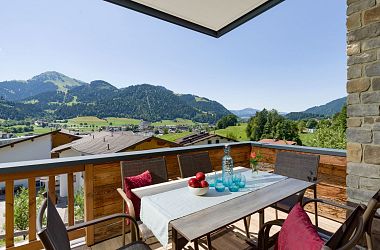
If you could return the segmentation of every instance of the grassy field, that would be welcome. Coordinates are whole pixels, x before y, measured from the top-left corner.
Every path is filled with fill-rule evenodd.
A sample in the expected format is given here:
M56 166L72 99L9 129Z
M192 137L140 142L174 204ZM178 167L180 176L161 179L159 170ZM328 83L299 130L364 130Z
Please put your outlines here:
M141 122L141 120L129 118L124 118L108 117L109 118L104 119L108 121L108 123L112 123L113 126L133 125L139 125Z
M83 117L79 117L73 118L68 120L68 125L80 125L81 122L83 124L86 123L89 125L102 126L108 125L107 121L93 116L85 116Z
M161 126L167 126L174 125L172 126L181 125L195 125L195 123L193 121L185 119L179 118L178 118L174 120L164 120L157 122L152 123L152 126L156 126L154 127Z
M47 133L52 131L52 128L47 128L49 127L44 128L33 125L34 131L29 132L17 133L15 134L18 136L23 136L23 135L32 133L35 134L42 134ZM15 127L26 127L23 125L15 125L17 126L12 126Z
M172 126L179 125L195 125L195 123L193 121L185 119L179 118L178 118L174 120L164 120L157 122L152 123L152 126L156 126L154 127L161 126L167 126L174 125Z
M80 126L81 122L83 124L98 126L105 126L110 125L111 122L113 127L114 126L132 125L136 125L140 124L141 120L134 119L128 118L122 118L110 117L103 119L98 118L93 116L86 116L82 117L78 117L74 118L68 120L68 125L73 125Z
M174 141L178 139L186 136L192 134L192 132L185 131L187 132L176 133L172 133L160 136L159 137L159 138L174 142Z
M216 134L227 137L235 139L239 141L248 141L249 139L247 136L245 130L246 132L247 123L241 123L240 126L231 126L224 129L215 130Z

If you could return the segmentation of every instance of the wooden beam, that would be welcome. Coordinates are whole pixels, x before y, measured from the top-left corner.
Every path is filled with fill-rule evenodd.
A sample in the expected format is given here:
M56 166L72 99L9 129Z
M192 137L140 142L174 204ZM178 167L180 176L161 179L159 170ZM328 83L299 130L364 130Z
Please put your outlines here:
M48 183L48 193L50 198L54 205L55 203L56 205L56 201L55 184L55 176L49 176Z
M14 246L14 182L12 181L6 181L5 184L5 197L6 201L5 218L6 225L5 229L6 233L5 244L6 242L6 248L8 248Z
M37 240L36 239L36 185L35 178L30 178L28 179L29 199L29 242Z
M84 171L84 164L70 167L66 166L64 167L60 167L42 170L38 170L27 172L19 172L10 174L4 173L6 174L0 174L0 182L2 181L11 180L24 179L34 177L40 177L49 175L53 175L57 176L61 174L71 173Z
M69 226L75 225L74 224L74 219L75 221L74 214L74 182L73 173L69 173L68 175L67 173L68 194L68 220Z
M94 219L94 185L93 187L94 173L93 164L85 164L85 179L84 183L85 205L85 221L89 221L93 219ZM86 242L87 246L92 246L94 243L94 226L90 226L86 228Z
M9 247L11 248L5 248L8 250L24 250L39 249L43 249L43 246L41 242L36 240L37 241L29 242L29 243L17 246Z

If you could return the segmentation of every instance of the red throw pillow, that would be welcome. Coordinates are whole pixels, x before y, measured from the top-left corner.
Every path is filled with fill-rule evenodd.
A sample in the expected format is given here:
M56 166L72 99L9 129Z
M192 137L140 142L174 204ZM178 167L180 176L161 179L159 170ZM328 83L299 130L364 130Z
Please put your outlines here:
M125 177L124 180L124 191L129 199L131 200L134 206L135 214L137 220L139 220L140 216L140 208L141 202L140 198L135 195L131 190L135 188L137 188L147 186L152 184L152 177L149 171L148 170L137 176ZM128 208L126 208L126 213L128 213Z
M306 249L311 250L320 250L324 244L324 241L319 236L315 227L306 213L299 203L297 203L290 212L281 229L279 235L275 250L276 249L281 250L302 250Z

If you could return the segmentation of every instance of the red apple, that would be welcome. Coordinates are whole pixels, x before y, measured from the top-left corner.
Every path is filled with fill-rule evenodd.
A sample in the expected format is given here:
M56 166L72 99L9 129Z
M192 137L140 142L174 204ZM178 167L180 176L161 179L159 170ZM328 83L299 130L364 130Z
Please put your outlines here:
M209 186L208 182L204 180L203 179L200 183L201 187L204 188Z
M196 179L199 181L205 180L205 174L202 172L198 172L196 175Z
M191 178L190 180L189 178L188 185L191 187L196 188L200 187L200 185L199 181L195 178Z
M201 188L201 185L199 181L196 182L195 181L192 187L195 188Z

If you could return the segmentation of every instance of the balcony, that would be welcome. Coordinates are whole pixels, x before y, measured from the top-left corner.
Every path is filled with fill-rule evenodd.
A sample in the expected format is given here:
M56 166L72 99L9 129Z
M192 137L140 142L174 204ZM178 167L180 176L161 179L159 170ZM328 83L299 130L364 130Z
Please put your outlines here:
M27 240L20 242L14 238L20 234L14 230L14 189L16 181L27 179L29 183L35 183L36 178L48 177L48 194L54 201L57 194L56 190L55 177L61 175L67 175L67 216L66 221L67 225L74 225L74 174L82 171L84 179L84 185L85 221L116 213L122 212L122 200L115 189L121 187L120 166L120 161L165 156L169 178L176 179L180 174L177 158L177 154L183 153L205 151L209 153L214 170L220 170L224 144L159 149L121 153L43 160L0 164L0 183L5 182L5 249L40 249L42 245L36 236L36 190L35 185L29 185L29 204L27 212L29 216L29 227ZM261 167L270 170L273 166L277 151L291 151L303 154L315 154L320 155L318 194L319 198L331 200L341 203L346 203L346 152L342 150L325 149L296 146L263 144L256 142L231 143L231 154L237 166L249 167L249 156L252 151L259 152L263 155ZM71 231L70 240L83 241L84 236L86 246L92 246L96 249L103 249L104 244L110 246L117 243L117 238L121 232L121 221L116 220L90 227L85 230ZM321 223L327 231L335 231L346 215L344 211L322 206L318 206ZM232 227L233 235L243 232L241 223L237 223ZM251 233L258 233L257 219L254 215L251 227ZM267 209L266 218L273 218L273 210ZM153 248L160 248L160 244L152 244Z

